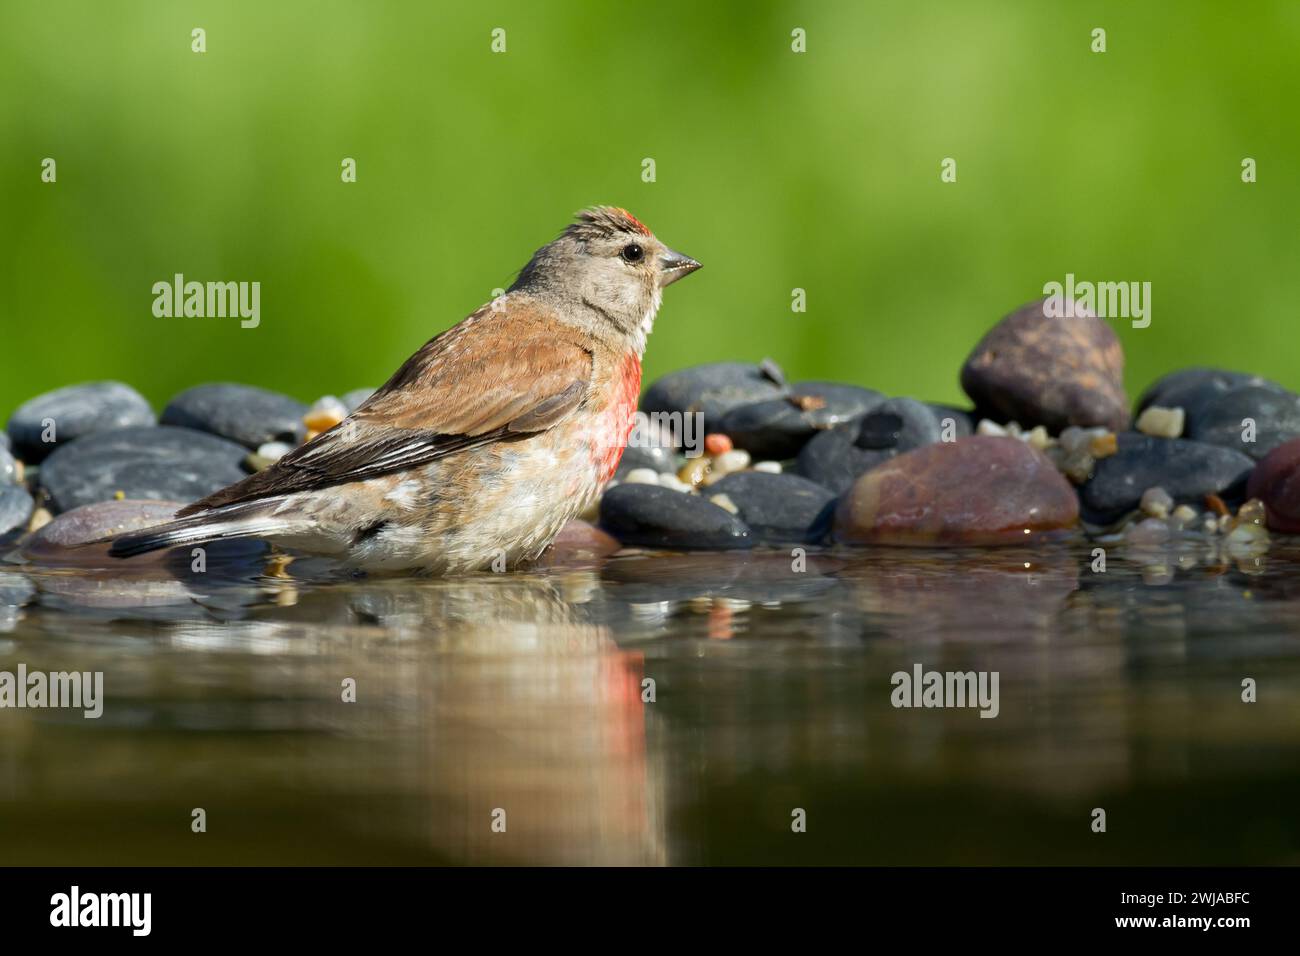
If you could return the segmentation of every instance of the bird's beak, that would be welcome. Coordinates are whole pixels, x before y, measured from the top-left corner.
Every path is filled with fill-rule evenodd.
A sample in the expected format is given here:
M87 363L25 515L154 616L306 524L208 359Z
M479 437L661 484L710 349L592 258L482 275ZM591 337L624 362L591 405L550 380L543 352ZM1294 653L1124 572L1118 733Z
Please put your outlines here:
M670 284L702 267L700 262L670 249L666 249L660 257L660 263L661 269L658 284L661 288Z

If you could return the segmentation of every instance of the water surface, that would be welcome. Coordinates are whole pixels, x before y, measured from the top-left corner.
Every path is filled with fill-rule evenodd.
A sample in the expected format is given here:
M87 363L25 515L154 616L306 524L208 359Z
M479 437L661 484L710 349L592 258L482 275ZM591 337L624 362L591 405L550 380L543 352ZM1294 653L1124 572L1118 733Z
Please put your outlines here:
M98 721L67 710L0 710L0 864L235 863L343 864L1074 863L1300 863L1300 546L1277 541L1266 554L1228 553L1220 541L1195 537L1166 548L1107 547L1105 572L1094 570L1094 545L1080 542L983 551L851 550L744 554L633 554L518 573L451 579L356 579L311 560L272 570L245 549L211 554L206 574L193 574L180 554L135 571L7 566L0 573L0 669L104 671L106 704ZM890 675L919 663L927 669L999 672L1000 715L982 720L974 709L895 709ZM1242 679L1257 681L1258 703L1242 702ZM1107 833L1091 832L1092 810L1106 809ZM206 811L207 832L191 832L192 809ZM356 680L356 702L342 701L344 679ZM807 832L791 831L801 808Z

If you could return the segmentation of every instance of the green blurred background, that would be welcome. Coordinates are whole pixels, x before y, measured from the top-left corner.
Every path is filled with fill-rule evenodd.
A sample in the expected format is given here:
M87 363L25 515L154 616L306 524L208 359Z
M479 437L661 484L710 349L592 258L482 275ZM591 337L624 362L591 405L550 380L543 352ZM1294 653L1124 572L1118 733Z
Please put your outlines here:
M1119 320L1132 394L1165 369L1201 362L1253 370L1300 387L1295 326L1299 279L1300 3L1134 2L658 3L564 2L66 2L3 0L0 28L0 417L29 395L76 381L117 377L157 402L200 380L245 380L307 399L380 383L419 344L486 301L582 205L623 204L707 268L669 291L647 355L647 377L707 360L776 358L792 377L828 377L933 400L958 400L957 369L975 340L995 319L1072 271L1079 279L1152 281L1152 326L1138 331ZM261 327L244 331L236 319L154 318L151 285L180 271L189 279L262 282ZM939 182L942 158L958 160L957 184ZM358 182L340 182L342 157L358 160ZM42 158L57 159L58 183L40 182ZM1242 184L1240 162L1256 158L1259 182ZM1090 52L1092 28L1107 29L1107 53ZM507 53L490 52L492 28L506 28ZM791 313L792 288L807 289L807 313ZM807 54L791 52L792 28L807 30ZM207 30L207 53L191 53L192 28ZM657 182L641 181L643 158L657 161Z

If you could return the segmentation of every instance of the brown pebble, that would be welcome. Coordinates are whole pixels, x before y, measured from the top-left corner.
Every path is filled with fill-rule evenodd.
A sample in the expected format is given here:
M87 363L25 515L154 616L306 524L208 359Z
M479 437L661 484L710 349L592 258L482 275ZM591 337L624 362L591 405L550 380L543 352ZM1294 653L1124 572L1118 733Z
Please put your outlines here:
M1230 510L1222 499L1216 494L1210 493L1205 496L1205 500L1206 506L1220 516L1226 516L1230 514Z
M1089 441L1089 452L1095 458L1104 458L1115 454L1118 450L1117 435L1111 431L1107 433L1095 436Z

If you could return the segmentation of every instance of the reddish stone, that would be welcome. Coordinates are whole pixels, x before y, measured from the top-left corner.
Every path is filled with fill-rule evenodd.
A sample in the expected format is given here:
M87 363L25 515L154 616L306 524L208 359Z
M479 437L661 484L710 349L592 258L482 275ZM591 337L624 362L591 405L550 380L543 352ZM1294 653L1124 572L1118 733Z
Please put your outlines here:
M621 545L614 537L585 521L574 519L563 526L553 543L542 556L539 562L542 566L551 567L588 563L600 560L620 550Z
M728 435L720 433L712 433L705 436L704 447L707 454L712 457L716 457L732 450L734 446L732 440Z
M981 411L1001 421L1015 421L1027 428L1042 424L1054 433L1070 425L1083 427L1104 426L1116 431L1126 428L1129 421L1128 402L1123 386L1123 355L1119 339L1109 325L1075 305L1075 317L1053 317L1045 314L1045 299L1027 304L1004 318L980 340L961 370L961 385Z
M1042 453L1016 438L973 436L950 443L932 444L892 458L862 475L841 500L836 513L834 535L841 542L860 544L923 545L987 545L1024 543L1038 533L1070 528L1078 522L1078 500L1074 489Z
M1267 528L1284 533L1300 533L1300 437L1280 444L1267 454L1252 471L1247 488L1248 497L1260 499L1265 504Z

